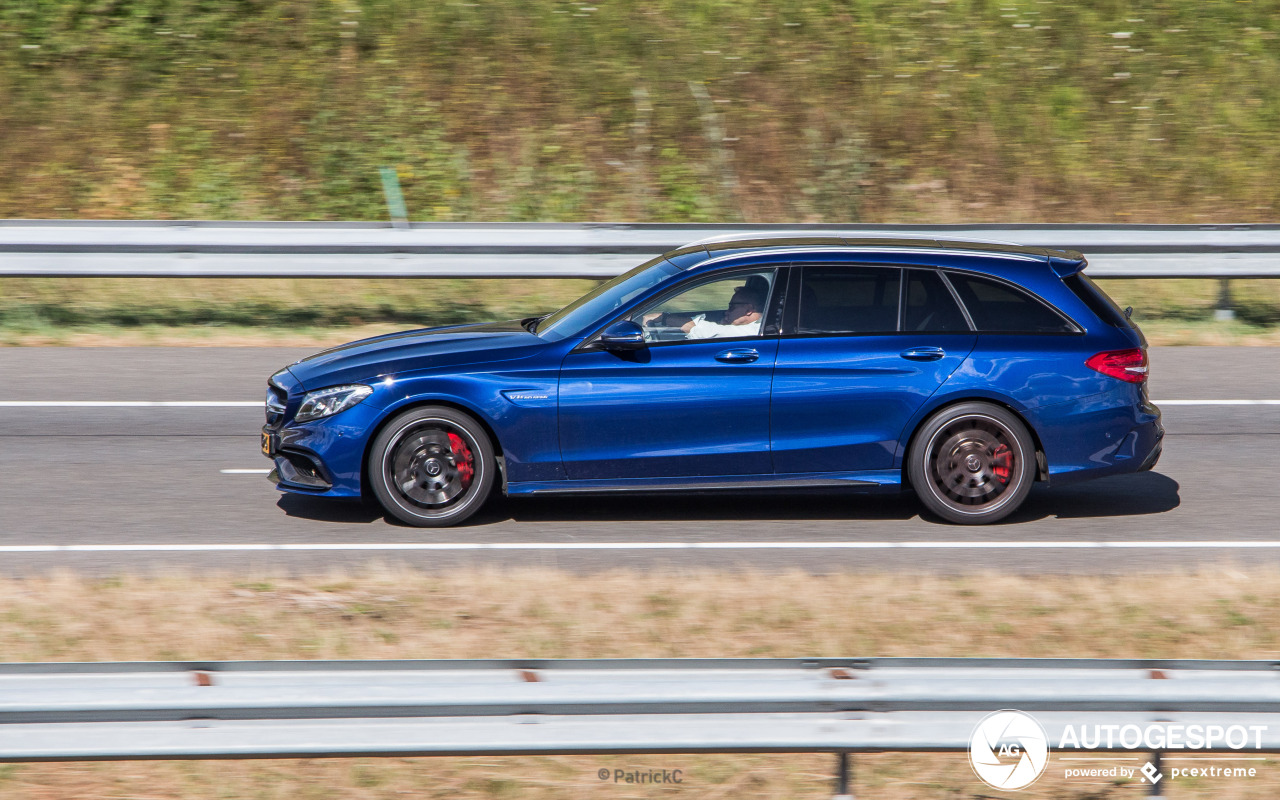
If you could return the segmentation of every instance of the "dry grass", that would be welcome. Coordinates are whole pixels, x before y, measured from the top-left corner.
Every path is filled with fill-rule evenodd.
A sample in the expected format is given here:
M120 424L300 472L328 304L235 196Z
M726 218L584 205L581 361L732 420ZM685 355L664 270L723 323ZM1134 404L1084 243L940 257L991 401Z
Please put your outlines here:
M618 571L583 577L548 571L473 571L435 575L388 567L316 577L175 575L94 580L66 573L0 582L0 658L9 661L373 658L805 656L1037 656L1280 658L1280 573L1226 571L1125 578L1027 578L1005 575L958 577L883 575L736 574L694 571L652 574ZM38 765L0 766L0 795L9 798L390 798L402 796L479 798L714 797L825 797L833 759L815 756L401 759ZM857 758L857 777L863 793L882 798L990 797L959 756L882 756ZM1280 786L1280 775L1269 761L1254 781L1172 785L1168 797L1272 798ZM601 768L683 768L687 781L677 788L614 786L595 777ZM1101 798L1138 796L1138 786L1067 784L1051 772L1024 797Z
M320 577L125 576L96 581L69 573L0 582L0 657L7 661L369 658L826 656L1054 656L1232 658L1280 658L1280 573L1248 574L1226 571L1198 575L1137 577L1120 582L1104 578L1027 578L1000 574L972 577L782 573L763 575L689 571L664 575L617 571L583 578L552 571L467 571L436 576L384 566L355 575L339 572Z

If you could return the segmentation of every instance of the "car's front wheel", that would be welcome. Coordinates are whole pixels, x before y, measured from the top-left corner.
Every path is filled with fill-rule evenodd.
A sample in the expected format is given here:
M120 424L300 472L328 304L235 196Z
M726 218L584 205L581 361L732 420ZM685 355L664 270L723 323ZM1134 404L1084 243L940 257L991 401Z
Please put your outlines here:
M942 409L927 420L918 431L908 457L908 477L912 487L928 509L949 521L964 524L982 524L1000 520L1018 508L1028 495L1035 477L1035 449L1030 433L1018 417L1004 408L983 402L968 402Z
M371 488L382 506L389 514L408 524L421 527L443 527L457 524L470 517L480 509L492 490L496 465L493 447L483 428L471 417L449 407L420 407L403 412L388 423L374 440L367 466Z

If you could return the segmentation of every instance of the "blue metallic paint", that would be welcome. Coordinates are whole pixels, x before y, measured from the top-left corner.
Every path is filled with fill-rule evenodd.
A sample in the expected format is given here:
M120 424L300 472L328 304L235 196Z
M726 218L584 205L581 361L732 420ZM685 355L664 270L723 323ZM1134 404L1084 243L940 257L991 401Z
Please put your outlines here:
M429 369L510 361L530 357L543 348L543 342L516 323L493 323L409 331L358 341L312 355L290 366L289 370L308 391L346 383L367 382L380 376L410 374Z
M1050 482L1055 485L1111 474L1135 471L1163 437L1158 410L1143 398L1138 387L1125 383L1120 387L1083 398L1040 407L1027 414L1028 421L1039 432L1049 466Z
M367 448L381 426L406 408L435 402L455 406L475 416L491 431L506 465L508 493L660 488L722 480L747 484L840 482L863 489L898 487L910 436L928 416L951 403L980 398L1003 404L1023 417L1041 445L1054 483L1139 469L1160 445L1159 411L1146 400L1145 388L1102 375L1083 365L1094 352L1142 345L1140 332L1110 327L1096 318L1054 272L1069 274L1075 261L1016 252L970 253L897 247L878 250L791 244L783 248L683 248L658 267L683 269L573 336L540 338L518 322L425 329L355 342L309 357L272 376L287 397L280 433L282 448L315 456L334 485L324 496L359 497ZM958 269L990 275L1025 287L1077 322L1084 332L1072 335L946 334L780 337L662 344L625 354L582 348L601 328L680 283L718 270L806 263L849 263ZM364 382L376 390L365 402L331 417L302 424L291 422L307 390ZM714 359L725 348L755 348L761 357L751 364L724 364ZM939 361L907 361L900 353L919 346L940 346L947 354Z
M294 451L313 456L321 463L326 477L333 485L331 489L320 494L327 496L342 497L359 496L365 437L380 415L379 408L361 403L330 418L287 426L280 431L282 451ZM295 399L291 396L291 405Z
M640 351L617 353L593 350L570 353L561 366L559 413L561 451L568 479L578 480L645 478L677 476L768 474L772 471L769 455L770 387L779 340L775 338L744 340L717 339L652 346ZM757 351L760 357L752 363L721 363L715 357L737 345Z
M610 493L616 491L653 492L678 491L721 491L737 489L834 489L838 488L866 493L875 493L899 490L902 482L902 470L871 470L858 472L701 476L694 478L641 478L528 482L512 485L508 493L513 495Z
M772 441L774 470L781 473L882 469L892 467L905 424L965 360L977 337L972 334L914 334L794 337L781 340L773 384ZM901 353L917 346L940 346L946 353L940 360L922 362L905 359Z
M553 480L564 477L556 431L556 407L553 401L533 407L517 405L503 392L546 394L550 401L557 397L558 363L548 364L541 362L526 369L480 369L467 371L439 370L422 371L396 380L394 391L396 399L384 409L378 425L409 407L430 403L455 406L482 421L494 434L506 464L508 481ZM368 440L377 434L371 430Z

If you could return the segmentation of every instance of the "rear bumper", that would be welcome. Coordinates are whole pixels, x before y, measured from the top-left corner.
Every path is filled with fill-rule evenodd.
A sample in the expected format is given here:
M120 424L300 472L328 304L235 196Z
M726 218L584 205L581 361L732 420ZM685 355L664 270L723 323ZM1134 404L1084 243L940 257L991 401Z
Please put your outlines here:
M1154 469L1162 453L1162 441L1160 441L1147 457L1145 461L1140 465L1136 471L1140 472Z
M1156 465L1162 452L1164 432L1159 408L1147 401L1140 388L1125 386L1115 390L1079 400L1037 409L1030 421L1040 434L1049 468L1050 485L1058 485L1112 475L1150 470Z

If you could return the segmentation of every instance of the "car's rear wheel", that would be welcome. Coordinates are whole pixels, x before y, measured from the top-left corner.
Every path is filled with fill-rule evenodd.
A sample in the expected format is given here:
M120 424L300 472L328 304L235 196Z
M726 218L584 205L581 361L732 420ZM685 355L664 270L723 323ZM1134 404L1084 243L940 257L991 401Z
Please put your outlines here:
M988 403L970 402L948 407L931 416L918 431L908 457L908 477L912 487L928 509L949 521L964 524L982 524L1000 520L1018 508L1028 495L1035 477L1035 447L1029 432L1020 419L1006 409Z
M483 428L471 417L449 407L424 407L408 410L394 418L377 436L371 449L367 466L371 489L387 513L408 524L421 527L442 527L458 524L477 512L491 493L496 467L493 447Z

